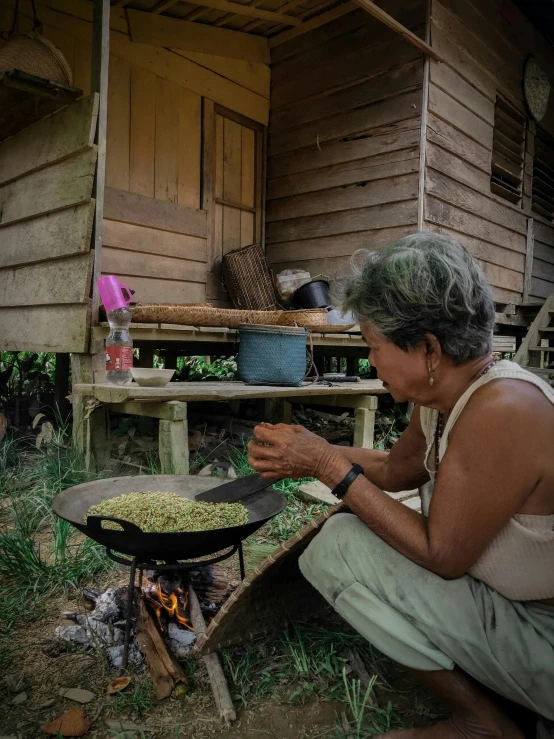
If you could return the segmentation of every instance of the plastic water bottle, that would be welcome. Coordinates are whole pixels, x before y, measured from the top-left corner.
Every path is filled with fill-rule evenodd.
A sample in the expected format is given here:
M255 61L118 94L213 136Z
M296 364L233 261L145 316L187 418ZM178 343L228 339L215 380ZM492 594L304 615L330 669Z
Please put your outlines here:
M128 287L124 284L120 284L115 275L102 276L98 281L99 294L106 311L110 332L105 342L106 364L106 376L107 382L119 385L123 385L132 381L131 369L133 365L133 343L128 330L132 317L132 311L126 306L132 299L132 295ZM123 290L127 292L127 299L123 294Z

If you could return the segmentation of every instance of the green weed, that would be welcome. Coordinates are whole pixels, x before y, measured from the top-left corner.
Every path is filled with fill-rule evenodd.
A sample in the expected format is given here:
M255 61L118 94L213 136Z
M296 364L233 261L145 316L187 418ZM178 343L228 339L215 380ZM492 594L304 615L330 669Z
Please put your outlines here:
M365 691L362 696L361 681L356 679L348 680L345 667L343 669L342 676L345 689L346 699L354 719L355 739L360 739L365 717L365 713L376 679L375 674L371 679Z
M153 686L148 676L136 682L132 690L127 690L115 694L110 704L116 714L132 712L135 716L139 718L145 713L153 709L155 702Z

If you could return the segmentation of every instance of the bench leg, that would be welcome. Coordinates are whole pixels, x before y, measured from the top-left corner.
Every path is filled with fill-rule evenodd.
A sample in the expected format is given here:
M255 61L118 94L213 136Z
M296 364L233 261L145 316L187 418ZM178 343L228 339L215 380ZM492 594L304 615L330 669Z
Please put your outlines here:
M162 474L168 474L189 475L188 425L187 420L174 421L160 420L159 425L159 454Z
M353 446L361 448L373 449L374 441L375 411L365 408L357 408L355 411L355 422Z
M265 400L264 414L264 418L269 422L274 424L279 423L291 424L292 420L292 403L285 399L281 398L270 398Z
M97 408L90 414L88 413L89 407L86 402L92 399L74 392L72 400L73 406L73 443L76 449L83 457L86 471L96 470L100 471L106 468L109 460L108 415L104 408Z

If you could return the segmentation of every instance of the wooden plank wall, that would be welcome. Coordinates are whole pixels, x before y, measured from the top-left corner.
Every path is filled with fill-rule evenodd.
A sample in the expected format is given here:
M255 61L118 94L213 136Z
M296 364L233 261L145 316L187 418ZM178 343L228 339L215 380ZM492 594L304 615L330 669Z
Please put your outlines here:
M375 249L394 239L417 229L418 176L423 67L422 53L362 9L357 11L272 49L272 85L270 123L268 137L266 247L268 259L276 271L294 266L332 275L348 267L351 255L360 248ZM424 35L425 1L387 0L379 5L419 35Z
M206 299L207 249L205 212L201 211L202 96L262 125L268 123L270 69L267 65L191 52L174 51L131 42L124 9L113 9L111 20L106 175L106 185L117 204L117 219L109 219L108 212L115 212L108 203L102 254L102 273L116 273L135 290L135 298L142 301L201 302ZM90 72L92 3L88 0L37 0L37 8L44 35L62 49L74 73L74 84L87 92L90 88ZM0 0L0 28L11 27L13 0ZM30 0L20 0L21 30L31 23L32 11ZM246 216L240 231L246 239Z
M528 218L533 217L536 243L530 299L541 299L554 290L554 231L551 222L530 210L533 136L533 123L528 130L522 205L515 205L490 192L490 183L495 101L498 93L527 117L522 90L523 64L529 53L535 54L550 72L554 73L554 53L528 20L510 3L495 0L485 3L475 0L431 0L431 43L448 63L430 62L430 74L426 145L425 200L425 228L453 234L480 259L486 275L494 290L496 301L503 303L519 303L523 300ZM554 101L550 101L551 110L543 123L552 133L554 120Z
M94 207L91 197L97 152L94 143L98 110L98 95L91 95L78 101L2 142L0 148L0 349L15 351L85 352L88 348L92 268L91 235Z

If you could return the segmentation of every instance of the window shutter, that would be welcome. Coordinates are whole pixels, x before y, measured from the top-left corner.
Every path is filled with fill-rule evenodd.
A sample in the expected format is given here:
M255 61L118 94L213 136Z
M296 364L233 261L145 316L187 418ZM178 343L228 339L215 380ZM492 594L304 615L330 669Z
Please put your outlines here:
M497 195L515 204L521 204L522 186L525 142L525 117L510 104L502 98L497 96L495 107L495 114L491 171L491 191Z
M554 218L554 139L543 131L538 128L535 138L535 153L533 163L532 194L532 210L537 213L551 220Z

